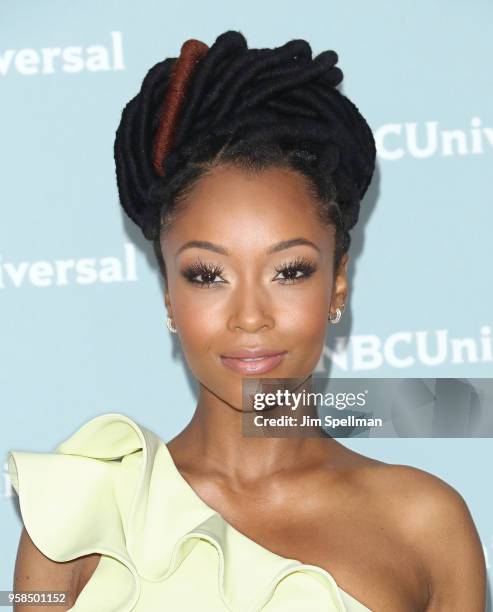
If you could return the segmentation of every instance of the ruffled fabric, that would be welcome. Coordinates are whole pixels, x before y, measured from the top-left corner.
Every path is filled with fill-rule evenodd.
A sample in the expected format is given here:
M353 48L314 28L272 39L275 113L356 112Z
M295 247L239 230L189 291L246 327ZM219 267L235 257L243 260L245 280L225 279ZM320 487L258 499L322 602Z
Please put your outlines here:
M63 562L91 553L100 553L102 557L95 571L70 610L74 612L150 612L165 609L170 612L321 612L370 612L368 608L339 588L332 576L322 568L279 556L248 538L228 523L199 497L179 472L165 443L154 433L121 413L108 413L91 419L51 453L11 451L8 455L8 469L12 484L18 495L24 525L35 545L50 559Z

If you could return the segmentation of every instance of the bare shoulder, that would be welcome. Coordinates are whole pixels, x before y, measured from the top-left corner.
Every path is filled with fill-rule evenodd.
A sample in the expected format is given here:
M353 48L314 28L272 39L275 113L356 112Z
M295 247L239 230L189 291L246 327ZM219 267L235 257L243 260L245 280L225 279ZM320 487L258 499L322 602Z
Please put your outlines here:
M67 562L56 562L44 555L34 544L24 526L19 541L15 565L13 587L15 591L68 591L68 600L64 606L56 606L62 612L73 606L80 592L85 585L96 568L100 558L99 554L87 555ZM32 606L17 605L14 612L28 612L32 610ZM36 606L36 610L43 611L52 611L53 606Z
M391 509L398 511L399 518L404 521L408 529L414 529L418 532L431 528L436 529L440 527L448 529L474 525L469 509L462 495L451 485L439 477L419 468L407 465L392 464L372 461L367 467L366 473L370 486L377 494L385 495L385 503L390 505Z
M370 489L381 502L387 517L393 524L398 525L403 538L419 559L428 582L429 594L427 612L466 610L473 612L484 612L486 592L486 563L481 541L468 506L462 495L452 486L437 476L416 467L372 461L363 468Z

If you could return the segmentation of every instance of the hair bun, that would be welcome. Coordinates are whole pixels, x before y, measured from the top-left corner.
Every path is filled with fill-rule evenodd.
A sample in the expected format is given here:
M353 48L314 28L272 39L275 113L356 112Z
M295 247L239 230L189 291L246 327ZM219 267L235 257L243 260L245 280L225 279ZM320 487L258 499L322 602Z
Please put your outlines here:
M284 147L299 148L301 142L306 144L309 154L316 153L319 164L332 174L338 191L338 200L346 227L351 228L358 218L359 202L365 193L374 170L376 150L371 130L355 105L335 88L343 79L336 51L327 50L312 58L311 46L303 39L292 40L277 48L249 49L242 32L228 31L218 36L211 48L194 38L184 42L179 58L168 58L152 67L144 78L140 91L124 108L116 134L114 149L118 190L123 208L149 239L155 238L159 228L161 205L151 194L156 183L170 180L208 142L226 142L231 139L272 140Z

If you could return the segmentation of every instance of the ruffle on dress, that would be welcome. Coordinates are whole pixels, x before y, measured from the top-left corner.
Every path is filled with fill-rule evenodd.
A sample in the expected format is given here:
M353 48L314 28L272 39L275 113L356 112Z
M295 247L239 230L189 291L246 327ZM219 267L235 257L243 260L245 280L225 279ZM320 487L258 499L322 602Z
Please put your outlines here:
M37 548L53 561L64 562L92 553L102 554L98 567L69 611L74 612L152 612L165 609L170 612L369 612L368 608L340 589L332 576L324 569L280 556L251 540L228 523L199 497L179 472L165 443L154 433L121 413L107 413L89 420L51 453L12 451L8 454L8 468L12 485L18 494L21 513L26 529Z

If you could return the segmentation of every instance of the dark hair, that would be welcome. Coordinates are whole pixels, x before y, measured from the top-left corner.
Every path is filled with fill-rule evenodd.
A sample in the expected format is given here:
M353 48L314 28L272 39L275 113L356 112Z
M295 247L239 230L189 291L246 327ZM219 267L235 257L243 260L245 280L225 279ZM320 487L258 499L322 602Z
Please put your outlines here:
M372 131L356 106L335 88L343 79L342 71L336 66L339 56L332 50L324 51L312 59L311 46L304 40L292 40L277 48L249 49L242 32L228 31L219 36L210 48L199 40L191 39L183 44L179 58L168 58L152 67L144 78L140 91L124 108L116 134L114 149L117 182L121 204L128 215L140 228L147 239L152 240L162 273L166 276L160 245L160 234L170 226L187 194L201 176L217 164L231 164L249 172L258 172L269 167L287 168L300 172L308 188L319 202L318 210L321 221L336 226L335 269L350 245L349 230L357 223L361 200L367 189L374 171L376 151Z

